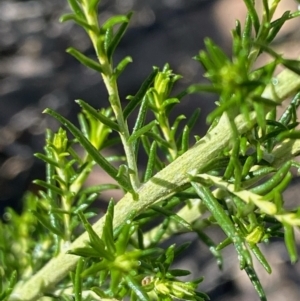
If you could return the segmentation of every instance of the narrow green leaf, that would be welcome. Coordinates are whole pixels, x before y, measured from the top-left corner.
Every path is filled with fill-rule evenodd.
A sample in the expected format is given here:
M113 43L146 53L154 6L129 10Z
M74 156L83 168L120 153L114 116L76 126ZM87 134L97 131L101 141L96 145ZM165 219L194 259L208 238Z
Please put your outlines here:
M288 127L279 121L274 120L266 119L266 122L269 127L270 125L271 130L272 129L275 127L277 127L281 129L282 130L288 129L286 128Z
M99 111L98 111L91 106L87 103L82 100L78 99L74 101L77 103L90 114L102 123L107 126L111 129L115 130L115 131L119 132L119 126L109 118L107 117Z
M261 163L262 158L263 160L264 155L263 148L262 148L260 143L258 142L256 145L256 155L258 164L260 161ZM262 117L262 114L261 115Z
M247 266L246 265L245 270L252 284L259 296L261 301L267 301L267 299L264 290L258 277L253 267L251 266Z
M282 115L279 120L279 122L286 126L289 124L293 117L293 115L298 116L295 114L293 114L295 109L297 109L300 105L300 93L297 93L287 108Z
M122 73L128 64L132 62L133 61L131 57L130 56L126 56L120 63L119 62L117 66L114 70L114 74L116 78L117 80L118 78Z
M92 12L97 11L97 7L99 4L101 0L90 0L86 3L88 3L88 12Z
M144 177L144 182L146 182L153 176L154 172L156 156L157 156L156 152L157 148L157 144L156 141L153 141L149 151L148 158L147 166L146 169Z
M251 172L251 177L249 180L245 180L243 183L243 187L247 188L252 186L258 183L262 178L271 173L276 172L276 169L273 167L265 166L267 167L262 167L258 169Z
M162 105L162 108L166 109L167 106L176 104L180 102L177 98L170 98L166 100L165 99Z
M230 157L230 160L225 170L223 178L227 180L228 180L233 176L234 170L234 159L233 161L232 157Z
M154 89L154 87L150 87L152 88L149 88L146 94L146 96L148 100L149 107L150 107L154 114L159 114L159 112L158 108L156 104L156 99L159 99L159 95L157 91L157 90Z
M97 62L87 57L79 51L76 49L72 47L69 48L65 51L70 54L74 57L82 64L87 67L92 69L100 73L103 73L103 70L101 65Z
M210 300L210 298L206 293L195 291L195 295L197 296L197 299L194 300L201 301L205 301ZM204 279L203 276L200 280L199 278L199 281L203 281L202 278Z
M183 243L180 245L176 247L174 253L176 258L179 254L182 254L191 244L191 242L186 242L184 243Z
M52 147L50 146L53 140L53 133L51 130L47 130L46 133L46 141L47 145L45 148L45 152L49 160L46 164L46 182L52 185L57 186L54 179L55 172L55 168L60 164L52 164L52 161L55 161ZM50 189L47 189L47 194L51 200L56 200L57 196L57 195L54 190ZM56 223L57 222L54 218L52 223Z
M64 238L64 232L61 228L56 226L52 224L50 220L48 218L49 218L47 215L47 219L44 215L35 211L32 211L32 213L36 216L38 220L45 228L49 229L52 233L57 235L61 238Z
M239 20L236 20L235 23L235 29L236 35L240 38L242 37L241 24Z
M196 123L199 117L201 109L200 111L200 108L196 108L198 109L194 110L191 116L188 120L187 124L186 125L190 128L188 129L192 130Z
M242 165L240 161L239 154L239 146L240 146L239 142L235 142L233 146L233 148L230 160L232 159L234 166L234 176L235 180L234 185L236 190L239 190L240 188L242 177Z
M223 249L231 244L232 244L232 239L231 239L228 237L226 238L222 241L216 246L216 250L219 251Z
M221 91L221 89L213 86L212 85L198 84L193 84L195 85L191 85L187 90L187 93L191 94L194 93L206 92L210 93L214 93L219 94Z
M168 142L157 133L155 133L151 131L152 132L146 132L146 135L150 137L157 142L158 145L163 148L167 151L169 149L170 145ZM153 130L154 132L155 127L154 125Z
M68 0L68 2L70 6L76 15L82 18L85 18L85 16L80 5L79 6L78 0Z
M294 231L293 227L287 224L284 224L284 238L286 247L291 261L291 263L295 263L298 261L298 257L296 244L295 240Z
M140 301L150 301L149 297L148 296L141 286L142 285L139 285L137 281L135 281L133 277L128 274L124 276L124 278L126 282L130 289L134 291Z
M100 297L103 298L107 297L106 296L106 294L98 287L92 287L91 290ZM100 284L101 286L101 283Z
M277 185L281 183L284 178L289 171L293 162L289 161L285 163L284 163L273 176L269 180L262 184L251 189L249 190L252 192L256 194L263 195L273 190Z
M102 25L102 29L106 30L116 25L116 24L123 23L128 23L130 18L128 16L122 15L115 15L111 17Z
M169 274L171 276L176 277L180 277L187 276L191 274L191 272L187 270L173 269L174 270L170 270L167 272L167 276Z
M170 222L170 218L165 218L159 226L155 231L154 235L152 236L151 237L149 244L150 247L155 246L162 241L162 237L166 234L167 230L169 227ZM151 222L152 218L150 216L147 218L148 217L144 218L138 221L142 224L147 224L147 222Z
M280 63L288 69L292 71L298 75L300 75L300 62L299 60L289 59L284 59L281 55L277 53L272 49L265 44L260 42L255 42L256 45L261 47L264 51L274 57Z
M252 99L253 101L258 103L265 104L267 106L273 107L278 106L278 105L279 104L274 101L270 99L265 98L260 96L256 96L252 97Z
M114 36L108 48L107 53L108 58L111 60L113 54L116 48L124 34L128 26L133 13L131 12L126 15L126 21L123 21L123 24L121 24L118 30Z
M148 98L144 97L140 105L140 106L137 118L136 119L135 125L134 125L132 133L134 133L138 130L141 129L145 122L148 109L148 104L147 99ZM133 141L132 145L135 155L136 153L136 158L138 157L138 153L139 147L140 139L136 139L138 140Z
M53 191L60 195L65 195L66 192L64 191L60 188L52 184L46 182L42 180L34 180L33 183L45 188Z
M112 27L108 28L105 32L104 39L104 48L106 52L108 48L110 43L111 43L111 41L113 37L113 28Z
M144 250L140 251L142 250L132 251L136 253L135 257L138 258L142 258L144 257L149 258L151 257L156 258L163 253L163 249L159 248L160 247L157 247L153 248L148 248Z
M186 119L186 117L185 116L181 114L182 115L177 116L171 128L171 137L174 139L175 136L179 125L182 120Z
M253 104L254 109L256 113L257 122L258 124L261 128L263 134L265 134L266 126L266 122L265 117L266 111L263 104L255 102ZM259 159L258 161L260 161Z
M232 29L232 57L238 57L241 52L242 46L241 40L241 36L239 36L237 32L237 28L236 27L233 31ZM241 30L241 28L238 29ZM240 23L239 24L240 26Z
M289 171L282 180L276 187L274 190L274 193L279 193L281 196L281 192L282 194L284 190L286 190L291 181L293 177L292 173ZM265 195L265 196L267 200L268 195L269 194ZM270 194L272 193L271 191Z
M148 137L146 136L142 136L141 139L141 143L142 141L143 148L148 156L149 158L150 149L151 145Z
M244 155L245 157L248 147L248 141L246 137L244 136L243 135L240 139L240 151L243 157Z
M42 160L52 166L59 167L59 164L55 161L47 156L41 153L37 153L33 155L35 156L35 157L41 160Z
M102 240L104 241L106 248L109 253L114 254L116 251L113 234L113 227L114 207L114 202L112 199L109 203L105 218L105 221L103 229Z
M49 193L42 190L41 189L38 193L41 197L43 199L47 201L46 203L52 205L51 210L53 210L53 208L57 208L57 204L56 199L51 199L51 195ZM42 202L38 202L37 205L37 207L41 208L43 210L48 210L49 208L49 207L44 205L46 204Z
M282 127L280 128L276 128L275 130L271 131L267 134L262 136L259 140L260 143L266 142L271 147L268 150L269 153L271 153L271 152L274 147L274 143L278 136L278 135L282 133L283 131Z
M129 137L128 142L129 143L131 143L136 140L141 136L150 131L153 127L154 126L159 123L155 120L153 120L153 121L137 130Z
M201 240L209 249L213 256L216 258L217 264L220 270L222 270L223 266L223 258L220 251L217 248L217 247L211 238L206 234L204 232L194 228L193 229ZM230 243L232 243L231 240Z
M207 73L205 73L205 75L207 78L210 71L215 70L215 67L208 54L208 53L203 50L201 50L198 55L193 58L198 61L203 67Z
M261 25L260 24L259 18L255 7L254 4L253 0L244 0L244 1L246 5L250 16L252 20L253 24L256 34L257 35L259 31Z
M193 113L189 119L188 120L186 124L190 131L191 133L191 131L194 127L199 117L200 113L200 108L197 108ZM176 141L177 146L179 146L182 142L182 137L183 133L181 133L181 134ZM173 134L173 130L177 129L176 128L175 122L171 129L172 134L174 137L175 133L175 131Z
M72 159L66 163L64 167L65 170L70 171L68 172L72 175L70 175L70 183L72 183L79 175L80 174L75 174L74 176L74 172L73 165L74 165L78 162L77 161L76 159Z
M116 240L123 231L123 227L127 224L132 222L131 221L135 218L137 214L136 210L132 210L124 220L124 222L119 226L115 228L114 229L114 237Z
M118 256L123 255L126 251L127 246L130 238L130 229L132 225L132 221L131 220L127 220L121 228L117 230L119 231L117 239L115 243L116 251L117 249L117 254Z
M73 21L79 25L79 26L83 27L86 31L90 31L97 32L97 29L90 25L83 19L73 14L63 14L65 15L61 16L59 20L61 23L72 20Z
M128 117L139 104L143 99L146 94L147 91L153 82L158 72L158 68L155 67L151 73L145 80L141 86L139 90L135 96L131 99L129 103L125 108L123 113L124 117L124 119L127 119Z
M251 45L250 40L251 42L252 26L252 19L249 13L250 12L248 12L245 23L244 28L242 35L242 48L247 50L248 55L251 48Z
M290 14L290 18L293 19L291 18L296 18L300 16L300 11L298 10L295 11L291 13ZM299 4L300 4L299 0L297 0Z
M99 184L101 185L90 186L83 189L82 189L80 193L85 194L89 194L96 193L98 194L102 192L103 191L108 190L119 189L120 187L118 185L114 184Z
M75 301L82 301L82 281L81 274L83 270L84 264L84 259L82 258L80 258L77 263L75 275L74 284L74 289Z
M250 246L251 250L257 259L268 273L271 274L272 272L272 270L268 262L263 254L257 245L253 245L255 246Z
M107 270L105 269L109 268L109 264L106 259L102 261L94 264L92 266L84 270L81 275L84 278L90 276L94 274L98 274L100 272L98 271Z
M247 266L252 266L252 259L250 254L248 250L245 245L244 238L237 232L235 227L233 223L228 216L225 211L219 203L217 199L214 197L209 189L200 185L201 184L194 182L190 182L199 196L218 224L223 230L227 236L231 239L234 244L239 257L241 269L243 269Z
M248 156L243 166L242 171L242 178L246 177L249 173L249 172L252 167L256 162L255 157L253 156Z
M123 279L122 274L123 274L121 270L122 269L112 269L110 270L110 274L109 291L110 291L112 295L117 295L120 289L120 283L121 283Z
M211 39L207 38L206 38L204 42L207 50L207 52L214 66L214 69L219 69L223 67L228 61L229 63L229 59L222 49L214 43Z
M77 205L76 208L72 208L72 213L77 214L78 214L79 210L80 211L84 212L89 206L90 204L85 203L83 204L79 204L77 208ZM82 200L81 200L77 203L82 203Z
M83 113L79 113L77 117L78 119L81 131L85 138L89 139L90 133L89 135L90 131L90 128L86 117Z
M81 248L77 248L67 251L67 254L70 254L82 257L88 257L94 258L92 257L99 258L102 256L102 253L91 247L83 247Z
M190 130L188 126L185 126L183 130L182 137L180 152L180 155L186 152L189 148L189 142Z
M190 231L194 231L193 230L190 224L181 217L175 213L162 207L156 205L152 205L150 208L166 216L167 217L169 217L179 224L185 228Z
M290 131L286 131L282 132L278 135L276 139L278 140L276 141L282 141L286 139L300 139L300 131L292 130Z
M165 271L169 270L169 269L173 262L175 257L175 246L177 245L173 244L171 245L167 248L167 249L165 253L165 259L163 263L163 267L165 270Z
M280 31L282 27L289 18L290 17L290 13L291 12L287 11L282 15L282 17L274 21L270 24L271 30L270 30L266 39L266 41L268 44L272 42L277 35L279 31Z
M103 257L109 260L113 260L114 258L113 254L110 254L110 253L106 251L104 242L103 241L97 234L89 223L84 215L80 210L78 213L78 214L84 226L84 227L88 233L90 240L90 245Z
M117 176L120 177L128 175L128 166L125 164L121 164L118 169L118 173Z
M266 21L269 23L271 21L270 18L270 13L268 0L263 0L264 13L266 17Z
M109 139L105 141L104 141L100 148L100 150L118 145L120 145L122 143L120 137L113 137ZM107 161L109 161L108 158Z
M117 176L118 172L116 168L111 165L99 152L84 136L79 129L72 124L72 123L62 116L51 109L47 109L43 112L50 115L56 119L60 122L70 131L89 154L98 165L100 166L113 178L127 191L133 191L127 179L122 177L118 178Z

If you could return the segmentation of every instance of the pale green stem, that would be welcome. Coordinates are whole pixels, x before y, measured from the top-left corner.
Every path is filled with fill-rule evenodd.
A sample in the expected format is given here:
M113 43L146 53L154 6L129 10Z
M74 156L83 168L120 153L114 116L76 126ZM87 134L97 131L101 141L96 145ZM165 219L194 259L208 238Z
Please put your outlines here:
M114 227L118 227L125 222L128 215L134 211L140 213L154 203L168 198L185 187L190 181L189 175L194 172L202 169L213 160L226 148L232 143L231 127L225 113L220 120L217 126L213 129L190 149L154 176L147 182L140 187L137 192L139 197L139 201L134 200L132 195L128 193L118 202L115 208L114 223ZM52 288L68 274L75 267L79 257L67 254L66 250L51 260L39 271L27 281L18 283L8 301L33 301L42 296L44 292ZM278 77L279 81L273 88L269 87L264 93L264 97L273 99L276 94L277 100L282 102L286 97L300 90L300 77L291 71L285 70ZM241 115L236 118L236 127L240 134L244 133L253 127L256 123L256 115L252 112L249 123ZM281 149L278 155L285 154L284 160L288 160L291 156L290 150L295 154L300 153L300 143L296 141L281 145L288 147L288 151ZM70 249L86 246L89 239L87 233L85 232L71 244ZM103 217L92 226L95 231L101 237L103 229L104 217Z
M99 61L102 67L103 73L101 74L109 96L109 100L119 126L120 130L119 134L123 145L127 161L129 172L129 176L132 187L135 191L140 187L140 181L138 175L138 170L136 162L136 158L132 144L128 142L130 135L127 123L124 119L119 94L116 78L113 73L113 68L106 55L99 47L97 43L99 36L93 31L89 31L88 33L91 39L92 43L97 55ZM88 0L84 0L83 9L85 13L87 20L88 24L95 28L99 28L98 22L97 15L94 11L90 12L88 10Z
M64 159L59 157L58 156L57 160L59 163L59 167L56 168L56 170L58 177L62 180L61 186L61 189L65 192L63 196L61 196L61 201L62 209L67 212L70 212L71 202L72 196L70 195L68 187L64 184L62 184L63 183L68 183L68 177L67 172L64 168L66 163ZM61 249L67 243L69 243L71 239L70 238L70 215L68 214L63 214L64 232L64 239L61 243Z
M167 116L164 114L159 112L158 117L159 124L163 133L164 137L169 144L170 142L171 147L168 149L171 156L172 161L175 160L178 154L177 146L174 139L171 135L170 127Z

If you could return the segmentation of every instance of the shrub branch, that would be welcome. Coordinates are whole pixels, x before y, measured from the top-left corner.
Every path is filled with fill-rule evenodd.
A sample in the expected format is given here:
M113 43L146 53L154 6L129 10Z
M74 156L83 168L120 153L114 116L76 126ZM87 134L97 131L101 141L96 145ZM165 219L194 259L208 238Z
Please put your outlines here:
M125 222L129 214L134 210L137 214L148 208L151 204L168 198L172 195L186 187L190 181L190 174L195 171L199 172L215 159L223 149L230 145L232 141L232 133L230 123L224 113L217 126L191 148L165 168L159 172L137 190L138 200L134 200L131 193L127 193L118 203L115 207L114 223L114 227L118 227ZM71 271L74 269L79 257L65 253L69 250L85 246L88 240L88 234L85 232L69 246L66 250L62 251L59 255L51 260L38 272L27 281L18 283L14 291L11 295L8 301L33 301L42 296L43 292L49 291ZM291 71L285 70L277 76L277 84L268 86L265 91L263 96L274 100L280 103L288 96L300 89L300 77ZM283 161L289 160L291 157L300 152L300 143L296 140L287 140L279 149L275 151L276 157ZM236 118L235 123L238 131L241 135L252 128L256 123L256 114L253 112L247 122L241 115ZM93 225L93 230L101 237L105 218L103 217Z

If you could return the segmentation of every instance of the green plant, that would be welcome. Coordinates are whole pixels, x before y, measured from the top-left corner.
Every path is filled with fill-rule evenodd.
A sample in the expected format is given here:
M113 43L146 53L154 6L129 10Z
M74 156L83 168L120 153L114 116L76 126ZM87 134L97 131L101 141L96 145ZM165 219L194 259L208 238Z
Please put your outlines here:
M46 180L35 180L41 188L38 195L27 193L24 197L24 210L20 215L8 208L5 222L1 223L0 259L1 263L0 300L27 301L49 296L51 300L121 300L129 296L131 300L207 300L209 296L197 290L202 278L187 282L177 279L190 271L171 269L174 258L188 247L188 242L180 246L171 245L164 250L160 243L176 233L193 232L207 245L222 268L222 249L233 243L241 267L248 275L261 300L267 300L252 262L252 256L256 257L269 274L272 268L258 246L274 237L283 237L292 263L298 260L293 230L300 225L300 207L286 209L282 194L292 178L291 167L300 168L294 159L300 151L298 124L296 110L300 103L300 61L287 59L273 51L270 44L284 23L300 14L287 12L278 19L273 20L274 13L280 1L263 1L263 15L259 17L253 0L244 0L249 12L243 27L238 20L233 31L232 55L228 56L210 39L205 39L205 48L195 58L205 69L210 85L194 84L178 95L173 96L172 87L179 78L166 64L162 70L155 67L134 96L128 96L129 103L122 108L117 81L132 58L126 57L115 66L113 62L113 54L126 30L132 14L114 16L104 22L98 22L98 0L68 0L72 13L62 16L61 21L74 21L86 31L92 42L98 60L91 59L72 47L66 50L83 64L101 74L108 92L109 108L97 110L82 100L76 100L82 110L79 116L79 128L51 109L44 110L64 126L55 133L47 130L44 154L35 155L46 163ZM211 92L218 95L217 108L207 117L211 127L203 138L197 137L195 145L190 147L190 133L199 116L198 109L187 121L181 131L179 126L186 116L179 115L174 121L170 121L169 114L187 93ZM111 200L105 215L92 225L87 220L96 215L90 207L103 190L122 189L125 195L121 200ZM114 179L114 184L85 187L85 180L97 164ZM224 231L225 239L217 244L203 231L216 224ZM101 152L104 148L120 143L124 146L124 155L104 157ZM145 171L138 170L137 153L143 150L149 155ZM265 52L274 59L262 67L255 67L256 59ZM278 106L290 96L294 96L281 118L276 116ZM136 110L138 115L133 129L128 128L127 119ZM274 70L280 64L287 68L274 79ZM75 150L79 144L85 153L80 156ZM114 130L119 135L117 139L108 139ZM159 223L154 227L150 222L157 219ZM68 138L66 130L71 133L73 138ZM150 115L153 121L147 121Z

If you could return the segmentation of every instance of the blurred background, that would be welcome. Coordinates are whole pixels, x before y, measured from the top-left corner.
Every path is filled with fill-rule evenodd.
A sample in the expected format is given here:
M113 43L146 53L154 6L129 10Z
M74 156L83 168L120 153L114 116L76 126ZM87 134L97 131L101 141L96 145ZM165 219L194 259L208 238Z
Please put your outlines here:
M92 57L93 51L84 31L71 22L61 24L57 21L61 15L69 11L66 0L34 0L28 1L0 0L0 210L9 205L20 209L20 200L25 190L35 188L30 184L33 179L44 177L44 165L33 157L33 153L42 151L44 143L44 133L46 128L57 129L57 124L50 118L40 113L48 106L74 121L79 110L73 100L81 98L97 108L107 107L108 103L105 90L98 74L83 67L72 57L65 52L66 47L74 46ZM150 1L132 0L101 0L102 21L115 14L125 13L131 10L135 11L129 30L121 42L114 58L116 62L128 55L132 56L133 62L120 78L120 91L122 100L129 94L135 94L142 82L152 70L152 66L162 67L168 62L175 73L182 74L183 78L177 87L178 91L193 83L203 81L203 71L198 63L192 59L203 47L203 38L210 37L229 53L231 47L230 30L234 27L236 19L244 20L245 8L242 0L154 0ZM182 258L177 264L192 271L196 277L206 275L205 280L200 288L210 294L212 300L237 300L250 301L259 300L244 272L239 271L235 252L229 248L224 250L225 262L224 271L220 272L207 249L194 238L189 257ZM258 269L268 296L272 301L293 300L300 300L300 268L289 264L284 245L275 241L267 251L273 265L273 273L270 277L262 270ZM291 58L299 56L300 19L287 22L273 46L276 50ZM202 135L206 128L205 120L207 113L213 109L214 98L206 96L188 97L180 104L179 112L188 116L197 107L201 107L201 117L194 134ZM281 12L298 9L295 0L283 0L281 7ZM292 190L287 191L287 198L293 200L297 199L297 177ZM91 180L96 182L100 175L95 175Z

